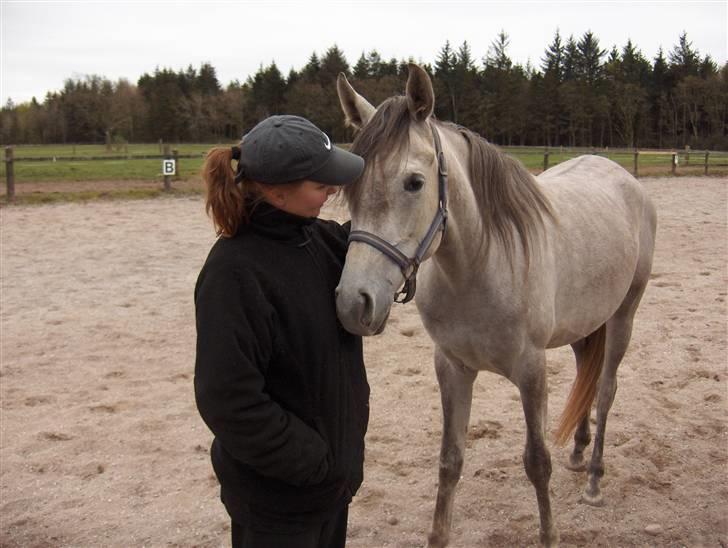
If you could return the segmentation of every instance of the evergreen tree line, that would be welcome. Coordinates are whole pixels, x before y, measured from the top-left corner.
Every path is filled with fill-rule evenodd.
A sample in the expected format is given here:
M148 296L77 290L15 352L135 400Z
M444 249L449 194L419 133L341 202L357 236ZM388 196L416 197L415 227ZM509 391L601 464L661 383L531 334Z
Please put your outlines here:
M446 41L433 64L423 64L432 77L436 95L436 116L471 128L496 144L511 145L622 147L685 147L728 150L728 63L720 69L708 54L702 58L684 33L666 57L662 49L650 62L630 40L622 49L603 50L591 31L578 38L563 39L558 31L546 49L538 67L513 63L508 54L509 38L502 30L482 59L476 60L467 41L455 49ZM211 63L178 71L165 68L141 76L135 85L124 79L114 82L100 76L66 80L63 90L48 93L41 104L36 99L16 106L9 102L0 112L0 137L4 144L42 143L133 142L216 142L236 139L266 116L279 113L299 114L312 120L338 142L351 140L351 132L344 126L336 92L336 76L343 71L358 91L375 105L390 96L404 92L408 60L384 60L376 50L362 54L352 68L339 48L335 44L319 57L314 51L304 68L283 75L274 61L240 83L237 79L223 88Z

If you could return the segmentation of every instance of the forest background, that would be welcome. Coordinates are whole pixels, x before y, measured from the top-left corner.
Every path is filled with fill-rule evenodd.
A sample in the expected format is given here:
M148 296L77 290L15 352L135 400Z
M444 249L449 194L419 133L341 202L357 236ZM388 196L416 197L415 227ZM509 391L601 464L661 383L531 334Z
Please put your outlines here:
M466 42L454 47L447 41L438 53L434 64L423 64L433 80L437 100L435 114L440 119L464 125L498 145L590 147L728 149L728 64L719 67L709 55L701 56L684 32L667 55L662 49L649 61L632 41L607 51L590 30L580 37L564 39L558 31L546 47L539 67L513 63L508 54L509 36L502 30L481 59ZM337 99L335 81L340 72L347 74L355 88L374 105L392 95L402 93L411 60L383 59L375 49L362 54L352 67L336 44L321 55L313 52L305 66L284 76L274 62L260 68L254 75L222 85L211 62L181 70L157 67L152 74L144 73L135 84L123 79L113 82L98 74L66 79L63 90L47 93L44 99L15 105L10 100L0 111L0 140L3 145L65 143L104 143L110 148L134 142L210 143L236 140L263 118L280 112L307 116L337 142L350 141L352 134L344 125Z

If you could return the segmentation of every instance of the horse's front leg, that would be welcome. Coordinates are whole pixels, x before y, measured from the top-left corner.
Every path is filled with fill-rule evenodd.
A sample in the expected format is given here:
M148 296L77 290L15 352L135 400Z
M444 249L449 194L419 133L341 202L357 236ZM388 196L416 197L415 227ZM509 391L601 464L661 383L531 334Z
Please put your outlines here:
M533 355L523 362L523 368L515 378L520 392L527 428L527 438L523 458L525 470L528 478L535 487L540 517L540 540L543 545L549 547L558 546L559 537L558 532L553 522L549 494L549 485L552 469L550 454L545 444L545 426L547 418L547 392L545 362L545 352L536 350Z
M473 383L477 373L459 364L455 364L448 360L438 348L435 352L435 366L441 394L443 417L443 428L439 468L439 481L436 505L431 533L428 538L428 547L437 548L447 546L452 520L454 492L461 475L464 459L465 440L471 407Z

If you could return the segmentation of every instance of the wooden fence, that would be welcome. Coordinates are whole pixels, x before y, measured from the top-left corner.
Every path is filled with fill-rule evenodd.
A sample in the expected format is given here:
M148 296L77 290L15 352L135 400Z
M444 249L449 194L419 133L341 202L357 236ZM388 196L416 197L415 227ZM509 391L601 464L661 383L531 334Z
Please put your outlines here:
M574 149L562 147L547 148L539 147L499 147L505 152L530 163L530 167L537 171L541 166L539 158L543 154L542 168L544 170L565 160L581 154L594 154L617 159L626 169L630 169L635 177L639 177L643 167L650 171L649 174L654 174L654 169L655 161L670 162L669 169L672 175L676 175L679 168L689 165L694 173L696 167L702 166L703 174L708 175L711 168L728 168L728 152L720 151L694 151L688 150L680 151L660 150L596 149ZM12 201L15 197L16 175L14 167L17 162L95 161L110 160L173 160L178 169L180 159L192 159L201 160L202 154L179 154L178 149L171 149L169 144L160 145L161 154L135 154L88 156L76 156L74 147L74 156L42 157L15 157L13 146L6 146L5 151L6 201ZM177 178L175 174L164 174L164 191L172 190L172 180Z
M150 154L82 156L38 156L15 158L14 147L10 146L5 146L5 157L6 195L7 201L12 201L15 197L15 185L16 181L15 170L15 164L19 162L53 162L62 161L69 162L74 161L78 162L120 160L152 160L157 159L161 161L174 160L175 172L163 173L163 190L172 191L172 180L177 178L177 168L180 159L201 159L201 154L180 154L177 149L172 149L169 144L160 145L161 154Z
M580 152L583 154L589 154L603 156L607 157L612 156L623 156L628 155L632 156L631 168L632 174L636 177L640 177L640 158L644 156L661 156L670 158L670 170L672 175L676 175L679 163L679 157L683 157L685 166L691 165L693 166L702 165L704 175L709 175L709 166L716 167L728 167L728 154L719 152L712 154L718 154L725 158L726 163L710 163L711 151L692 151L688 152L660 151L638 151L616 150L600 150L590 149ZM550 166L550 157L556 149L550 150L546 149L543 153L543 171L547 170ZM699 159L699 163L694 162L696 158ZM691 164L691 156L694 158Z

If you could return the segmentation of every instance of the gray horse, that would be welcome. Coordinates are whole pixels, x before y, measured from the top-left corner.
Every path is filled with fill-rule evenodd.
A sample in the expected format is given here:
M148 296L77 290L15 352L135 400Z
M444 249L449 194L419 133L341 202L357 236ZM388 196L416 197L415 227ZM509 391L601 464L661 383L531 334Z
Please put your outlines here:
M617 388L616 373L630 340L634 315L650 275L656 228L655 208L638 181L616 163L597 156L584 156L562 163L535 178L519 163L467 129L433 119L434 92L427 72L410 64L405 96L391 97L375 109L340 75L337 87L346 122L358 130L352 150L365 158L368 166L361 180L346 190L352 221L351 243L337 294L338 316L349 331L366 336L383 331L394 299L404 281L404 302L414 295L424 326L435 344L435 364L444 414L437 500L429 546L446 546L451 528L454 491L461 474L474 377L483 369L505 376L519 388L528 436L523 457L526 474L535 487L540 517L540 539L545 546L556 546L559 537L552 518L549 494L551 459L545 441L547 398L545 349L571 344L576 358L577 374L555 438L564 444L575 430L569 469L588 471L583 500L591 505L603 505L599 482L604 473L603 455L605 424ZM583 453L591 439L589 414L596 395L596 433L591 459L586 466Z

